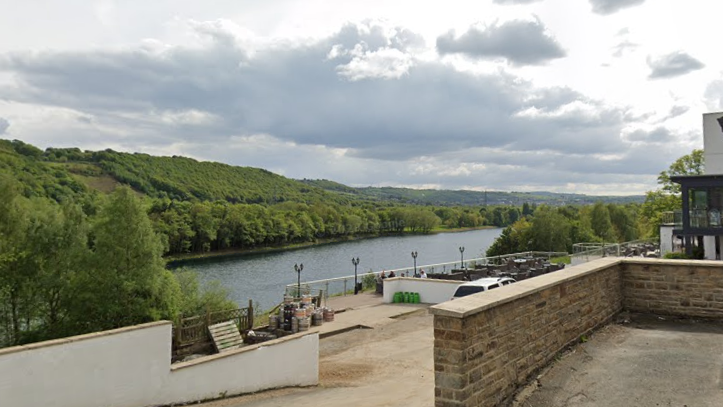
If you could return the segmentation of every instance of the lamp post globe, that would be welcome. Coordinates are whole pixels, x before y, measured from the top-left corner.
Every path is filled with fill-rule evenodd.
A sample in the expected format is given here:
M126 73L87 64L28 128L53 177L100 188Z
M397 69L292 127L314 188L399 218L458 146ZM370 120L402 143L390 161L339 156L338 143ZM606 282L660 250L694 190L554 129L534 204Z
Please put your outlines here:
M417 274L416 259L418 255L418 252L416 251L412 251L411 254L412 257L414 262L414 275L416 275Z
M357 281L357 267L360 261L359 257L354 258L353 256L352 258L352 262L354 266L354 295L358 294L359 289Z
M304 267L302 262L301 264L296 264L294 265L294 269L297 273L297 297L299 298L301 297L300 290L300 274Z

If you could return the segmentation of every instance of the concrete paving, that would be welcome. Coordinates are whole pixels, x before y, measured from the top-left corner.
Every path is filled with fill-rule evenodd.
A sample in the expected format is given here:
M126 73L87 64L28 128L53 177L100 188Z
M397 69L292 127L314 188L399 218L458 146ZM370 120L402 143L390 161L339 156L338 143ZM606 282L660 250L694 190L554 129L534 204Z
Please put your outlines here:
M428 308L430 304L384 304L381 296L373 293L366 293L353 296L343 296L330 298L328 306L336 311L334 322L324 324L320 326L310 328L311 332L318 331L321 338L359 328L376 328L393 322L399 317L419 310Z
M618 320L622 323L608 325L592 335L588 341L577 346L558 360L530 386L522 391L519 398L514 405L521 407L612 407L625 406L648 407L670 406L685 407L723 407L723 322L706 322L645 315L622 315Z
M658 407L665 406L688 407L723 407L723 322L705 322L644 315L620 314L618 321L602 328L558 358L528 386L520 391L511 405L518 407ZM434 384L432 316L427 313L425 304L383 304L381 298L373 294L330 298L329 307L345 311L335 314L335 321L315 328L323 338L320 345L320 383L317 387L278 389L201 404L205 407L259 407L309 405L320 407L354 406L365 407L399 406L434 407ZM356 329L360 326L374 329Z
M358 296L334 297L329 304L334 310L344 310L334 316L336 320L310 329L319 331L321 337L319 365L319 386L308 388L291 388L272 390L202 404L203 407L253 407L298 406L333 407L343 406L396 407L434 407L433 331L432 316L427 312L428 304L383 304L380 296L372 294L363 294Z

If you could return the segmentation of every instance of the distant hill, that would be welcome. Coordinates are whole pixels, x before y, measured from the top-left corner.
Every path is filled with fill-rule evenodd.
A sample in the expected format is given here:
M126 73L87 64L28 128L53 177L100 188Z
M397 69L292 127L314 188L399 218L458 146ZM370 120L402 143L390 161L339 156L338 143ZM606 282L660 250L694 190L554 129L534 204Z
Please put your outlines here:
M60 201L66 196L91 193L95 191L106 193L111 191L119 184L129 185L138 192L151 197L181 200L216 201L227 201L233 203L248 203L271 204L289 201L294 202L312 202L321 200L339 203L349 203L343 196L257 168L232 166L213 162L201 162L185 157L157 157L144 154L130 154L109 150L94 152L71 148L66 149L50 148L45 151L19 141L0 140L0 173L20 181L27 196L46 196Z
M285 202L311 203L320 201L339 204L367 202L446 206L518 205L526 202L552 205L589 204L599 201L614 203L643 202L645 196L592 196L543 192L528 193L518 192L443 190L421 190L405 188L377 187L354 188L329 180L294 180L257 168L233 166L215 162L201 162L182 156L164 157L116 152L112 150L96 151L82 151L77 148L49 148L44 151L23 142L0 140L0 174L14 178L20 182L26 196L45 196L60 201L68 197L75 198L97 192L108 193L121 184L128 184L140 193L153 197L181 200L214 201L227 201L233 203L275 204Z
M622 204L631 203L642 203L645 199L645 195L625 196L592 196L580 194L574 194L547 192L512 192L490 191L485 192L464 190L441 190L386 187L369 187L355 188L327 180L311 180L305 179L301 182L334 192L337 192L363 199L379 201L393 201L421 205L470 206L497 205L520 205L524 203L545 204L556 206L575 204L585 205L598 202Z

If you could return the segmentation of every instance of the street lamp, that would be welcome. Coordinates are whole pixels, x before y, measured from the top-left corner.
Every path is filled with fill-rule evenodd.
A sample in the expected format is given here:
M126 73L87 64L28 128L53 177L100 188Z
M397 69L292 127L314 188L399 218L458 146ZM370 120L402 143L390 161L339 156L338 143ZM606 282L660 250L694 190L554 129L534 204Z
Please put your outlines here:
M459 249L459 250L461 254L461 268L464 269L464 259L463 255L465 248L464 246L460 246Z
M294 268L297 273L297 297L301 298L300 289L300 274L304 267L302 262L301 264L296 265L295 263Z
M418 255L418 252L416 251L412 251L411 254L412 258L413 256L414 264L414 275L416 275L417 274L416 269L416 259Z
M354 276L355 276L354 283L354 292L355 296L358 292L357 275L357 267L360 261L359 257L354 258L353 256L351 260L353 264L355 269Z

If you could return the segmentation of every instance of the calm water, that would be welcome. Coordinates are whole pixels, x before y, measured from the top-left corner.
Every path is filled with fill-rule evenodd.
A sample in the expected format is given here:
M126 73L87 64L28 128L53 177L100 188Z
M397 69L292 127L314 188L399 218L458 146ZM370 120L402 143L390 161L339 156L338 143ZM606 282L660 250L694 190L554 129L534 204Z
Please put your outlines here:
M286 284L297 283L297 274L293 267L295 263L303 263L304 268L301 274L301 282L354 275L354 267L351 261L351 257L360 257L358 273L410 267L414 266L411 251L418 251L417 263L418 267L423 265L459 261L460 257L459 246L465 246L464 256L465 260L484 256L486 250L500 234L503 229L485 229L456 233L445 233L421 236L385 237L348 242L337 243L288 251L199 260L185 263L184 266L196 270L202 280L219 280L230 292L232 299L244 307L250 298L264 309L271 308L283 299L284 288ZM348 289L354 288L350 283Z

